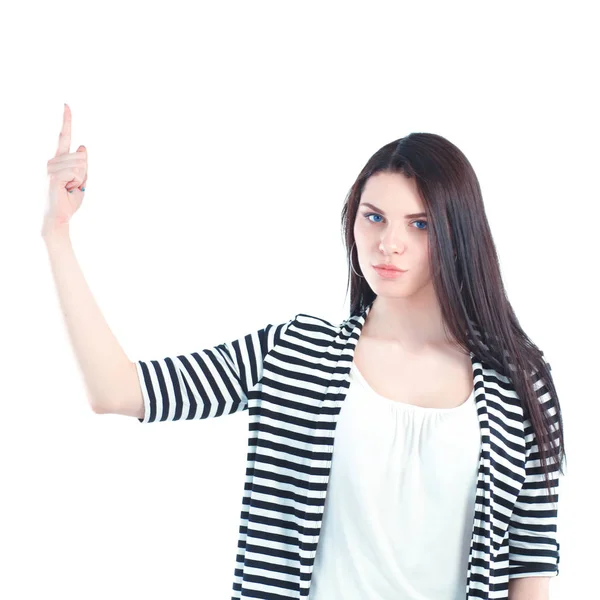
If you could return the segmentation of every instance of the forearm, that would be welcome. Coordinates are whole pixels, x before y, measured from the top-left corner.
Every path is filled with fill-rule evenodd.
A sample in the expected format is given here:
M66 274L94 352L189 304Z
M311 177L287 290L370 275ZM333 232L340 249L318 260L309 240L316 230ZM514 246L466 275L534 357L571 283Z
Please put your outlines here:
M508 600L550 600L549 589L550 577L545 577L539 576L537 577L530 577L514 578L509 581Z
M94 410L98 410L117 392L116 388L122 380L124 372L129 368L130 361L110 329L99 308L88 285L75 255L68 228L43 236L47 250L55 283L61 310L76 358L84 379L89 402Z

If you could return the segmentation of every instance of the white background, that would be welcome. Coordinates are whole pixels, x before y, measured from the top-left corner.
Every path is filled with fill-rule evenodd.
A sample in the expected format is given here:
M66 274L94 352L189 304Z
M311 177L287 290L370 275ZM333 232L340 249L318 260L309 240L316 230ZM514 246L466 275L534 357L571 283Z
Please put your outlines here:
M94 3L57 1L45 4L16 4L0 13L1 86L0 106L2 207L0 239L1 274L0 597L10 599L225 599L231 596L247 447L247 412L212 420L141 425L130 417L94 414L87 403L84 383L64 326L40 229L46 200L46 163L56 151L65 101L73 112L72 152L85 143L89 158L89 178L83 206L70 225L77 258L107 322L131 360L150 360L210 347L304 311L337 323L348 317L347 273L339 219L345 196L364 163L381 146L415 131L439 133L457 145L471 161L479 178L509 298L524 329L550 360L563 411L569 468L561 483L559 530L561 545L560 575L551 582L552 600L592 596L597 590L600 529L597 516L598 430L598 208L598 37L592 2L433 3L238 2Z

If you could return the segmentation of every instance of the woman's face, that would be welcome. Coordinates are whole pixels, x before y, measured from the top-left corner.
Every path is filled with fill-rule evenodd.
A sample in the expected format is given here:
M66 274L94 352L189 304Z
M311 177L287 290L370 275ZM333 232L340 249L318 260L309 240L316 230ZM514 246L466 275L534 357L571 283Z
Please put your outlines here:
M377 296L400 297L411 296L429 284L431 279L428 251L428 224L423 203L418 193L415 179L396 173L377 173L366 181L360 201L354 227L354 233L360 269L368 284ZM390 264L405 271L394 278L385 278L372 267L381 263Z

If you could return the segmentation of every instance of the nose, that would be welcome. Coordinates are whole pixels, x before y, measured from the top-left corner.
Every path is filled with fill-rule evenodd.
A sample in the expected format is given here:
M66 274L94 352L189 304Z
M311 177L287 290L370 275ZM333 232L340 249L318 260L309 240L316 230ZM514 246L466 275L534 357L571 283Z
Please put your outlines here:
M401 249L404 251L405 245L396 234L395 229L391 227L386 229L383 234L382 233L379 249L385 252L397 251Z

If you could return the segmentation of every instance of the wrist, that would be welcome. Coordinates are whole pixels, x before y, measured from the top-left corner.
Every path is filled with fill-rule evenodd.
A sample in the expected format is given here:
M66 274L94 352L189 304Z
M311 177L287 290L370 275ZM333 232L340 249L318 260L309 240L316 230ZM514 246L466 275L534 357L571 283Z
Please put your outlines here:
M69 225L67 222L66 224L56 225L48 226L50 225L44 225L41 233L42 237L46 243L51 242L57 239L70 239L70 232Z

